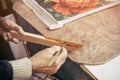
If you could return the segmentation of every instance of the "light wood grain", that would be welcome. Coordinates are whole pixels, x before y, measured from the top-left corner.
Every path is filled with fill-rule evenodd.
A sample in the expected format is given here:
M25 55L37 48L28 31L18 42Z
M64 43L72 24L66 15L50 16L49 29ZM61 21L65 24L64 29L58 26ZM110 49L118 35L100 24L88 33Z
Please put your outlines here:
M70 59L71 59L76 62L80 63L89 64L100 64L105 63L109 61L114 58L120 54L120 5L115 6L111 8L104 10L82 18L64 25L65 26L61 28L56 30L51 31L47 29L46 25L41 21L37 18L37 17L33 12L33 11L28 8L22 1L23 0L19 0L14 4L13 9L20 15L37 30L45 36L55 38L64 40L84 45L85 46L81 49L74 51L70 52L69 55Z
M22 33L24 34L19 34L18 32L11 30L10 32L12 36L18 39L30 42L38 44L40 44L48 46L56 46L54 45L59 46L61 46L65 44L65 47L66 49L71 51L76 50L83 47L83 45L78 44L74 43L61 40L48 37L46 37L39 35L26 32ZM4 27L0 26L0 30L3 30L3 28Z

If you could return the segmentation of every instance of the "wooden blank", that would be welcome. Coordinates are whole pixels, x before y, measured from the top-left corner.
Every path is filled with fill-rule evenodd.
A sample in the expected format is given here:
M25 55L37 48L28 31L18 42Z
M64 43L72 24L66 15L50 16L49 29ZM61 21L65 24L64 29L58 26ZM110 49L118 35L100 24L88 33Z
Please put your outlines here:
M11 31L12 36L17 38L23 40L31 42L38 44L40 44L48 46L55 46L53 45L59 46L63 46L61 45L65 44L65 48L68 50L73 50L71 51L84 47L82 45L69 42L61 40L51 38L38 35L26 32L22 35L14 31Z

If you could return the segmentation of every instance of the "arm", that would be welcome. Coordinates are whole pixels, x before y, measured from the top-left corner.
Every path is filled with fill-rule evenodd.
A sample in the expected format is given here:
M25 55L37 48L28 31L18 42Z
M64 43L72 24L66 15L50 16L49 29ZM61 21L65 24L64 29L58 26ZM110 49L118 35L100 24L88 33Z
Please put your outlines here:
M63 47L61 52L61 47L57 46L53 46L53 47L45 49L45 50L40 51L30 58L24 58L19 60L9 61L10 65L11 63L13 75L10 75L14 78L12 79L17 78L29 78L31 75L33 70L33 72L35 72L39 73L52 74L56 73L57 71L60 67L65 61L67 57L67 50L64 48ZM11 36L9 32L10 30L14 30L21 34L24 34L24 32L20 26L7 19L2 19L1 18L0 23L5 29L0 31L0 35L3 36L4 39L8 41L10 41L8 40L16 42L17 38L16 40L13 39L15 38ZM57 56L57 57L51 66L49 66L49 62L56 56L53 55L57 52L60 52L59 56Z
M65 48L63 48L61 53L60 54L56 59L50 67L49 65L50 61L54 58L54 54L59 51L60 51L60 47L58 46L53 46L53 47L45 49L45 50L40 51L30 58L23 58L18 60L8 61L10 62L6 61L0 61L0 80L5 80L9 79L12 80L12 78L15 79L19 79L17 78L24 79L30 79L28 78L32 75L32 71L38 73L53 74L57 72L57 71L65 61L67 57L67 52Z
M15 79L19 78L22 79L22 78L25 79L30 79L28 78L32 75L32 71L38 73L53 74L57 72L57 71L65 61L67 57L67 52L65 48L63 48L61 53L60 54L56 59L50 67L49 65L50 61L55 57L54 54L59 51L60 51L60 47L58 46L53 46L53 47L45 49L41 51L40 51L30 58L25 58L17 60L15 60L7 62L8 65L9 63L10 68L8 68L8 71L10 71L5 73L10 73L12 74L9 76L7 76L7 78L11 78L11 75L14 80ZM8 66L7 64L6 66Z
M3 60L5 61L0 61L0 80L11 80L19 78L23 79L21 78L28 79L29 79L30 75L31 77L32 72L32 68L30 59L26 58L21 59L12 61Z

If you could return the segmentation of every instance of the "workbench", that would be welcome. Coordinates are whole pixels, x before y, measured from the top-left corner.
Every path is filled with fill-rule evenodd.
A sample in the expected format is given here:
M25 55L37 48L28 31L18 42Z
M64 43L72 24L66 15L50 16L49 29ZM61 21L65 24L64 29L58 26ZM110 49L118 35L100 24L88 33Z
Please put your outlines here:
M14 11L18 14L30 24L34 28L43 35L45 36L63 40L80 44L84 45L85 46L81 49L68 53L69 58L77 63L84 64L103 64L108 62L119 55L120 53L120 13L120 5L117 5L113 7L100 11L90 15L84 17L74 21L70 22L66 24L62 28L54 30L49 30L47 26L35 15L33 11L22 2L22 0L17 0L13 6Z
M120 34L119 36L120 28L119 30L120 22L120 14L119 16L120 10L120 5L115 6L111 8L98 12L94 14L90 15L87 16L74 21L64 25L65 26L61 28L56 30L49 30L45 24L35 15L33 11L26 6L22 1L23 0L19 0L14 4L13 9L30 24L39 32L43 35L49 37L50 37L67 41L73 42L75 43L84 45L84 47L83 48L73 52L69 53L70 58L75 61L79 63L92 64L101 64L106 62L114 58L119 55L120 48L119 44L120 46L119 40L120 42ZM81 57L78 57L79 56Z

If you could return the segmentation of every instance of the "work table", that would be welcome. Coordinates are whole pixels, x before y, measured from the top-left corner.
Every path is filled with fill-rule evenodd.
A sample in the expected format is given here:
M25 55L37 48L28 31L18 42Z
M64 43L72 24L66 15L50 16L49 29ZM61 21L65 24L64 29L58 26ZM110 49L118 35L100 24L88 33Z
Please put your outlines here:
M45 36L54 38L59 39L84 45L84 47L80 49L69 53L69 58L78 63L91 64L100 64L105 63L119 55L120 49L120 14L119 16L120 10L120 5L115 6L95 13L79 19L68 23L63 26L62 28L54 30L49 30L45 24L35 15L33 11L26 6L22 1L23 0L19 0L14 4L13 8L15 12L16 12L22 17L29 23L39 32Z

